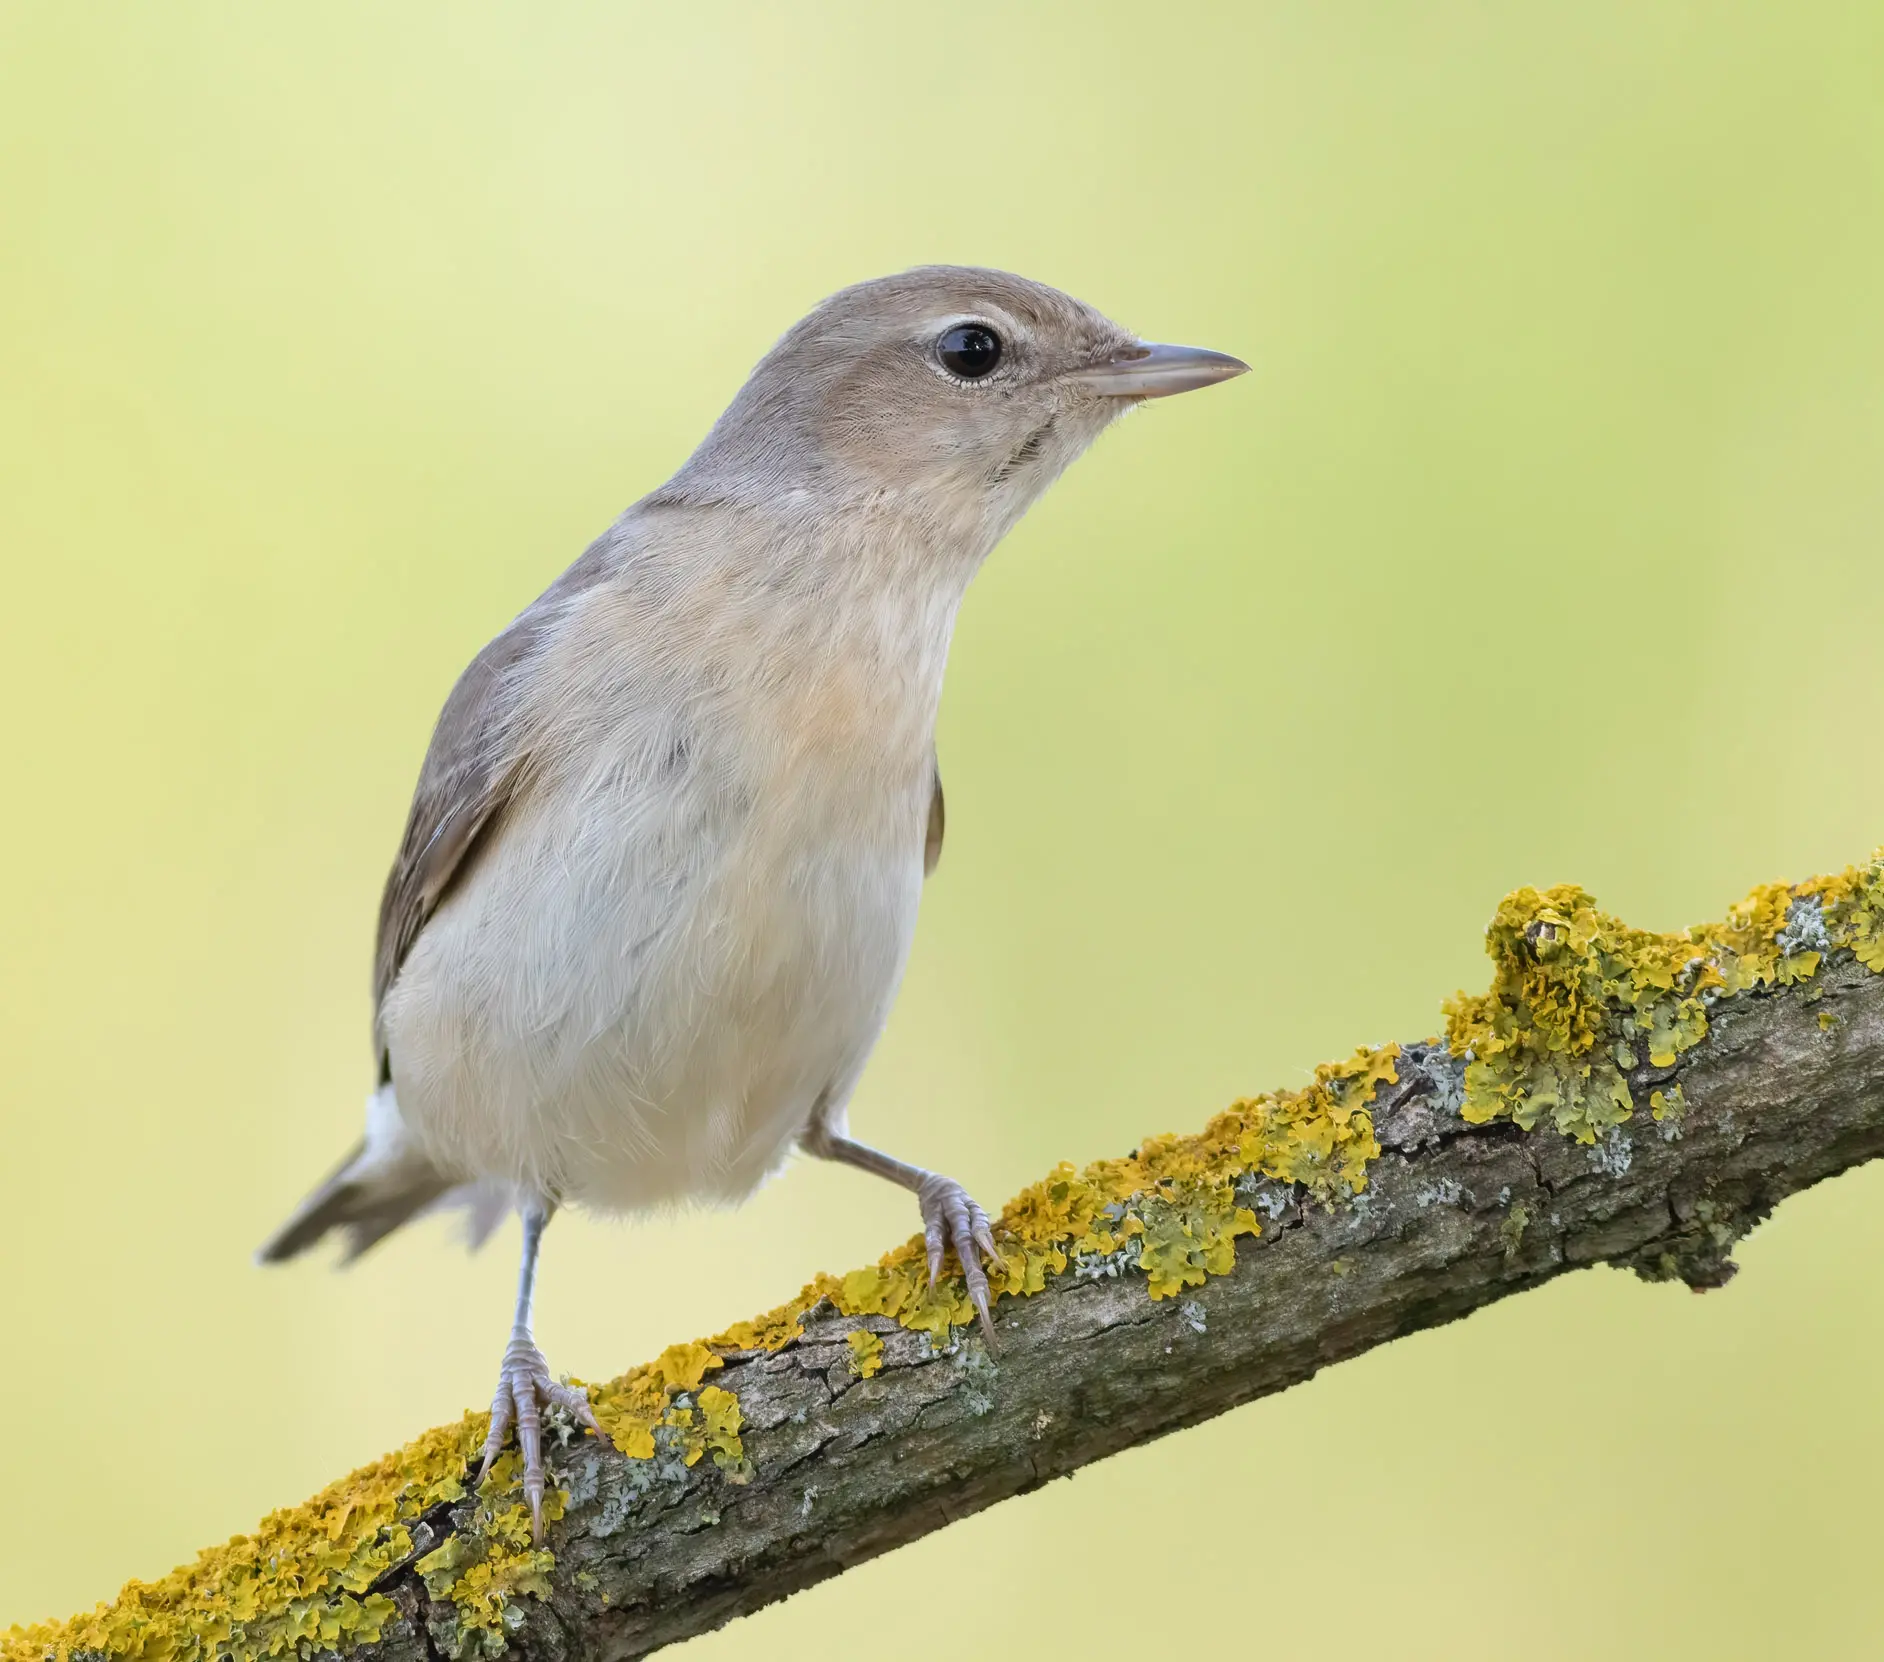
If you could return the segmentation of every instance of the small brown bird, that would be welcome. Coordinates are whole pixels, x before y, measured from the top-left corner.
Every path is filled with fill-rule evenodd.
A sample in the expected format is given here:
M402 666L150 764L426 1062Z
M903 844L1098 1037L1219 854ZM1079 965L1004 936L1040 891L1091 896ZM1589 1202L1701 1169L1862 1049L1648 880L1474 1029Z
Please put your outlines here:
M597 1431L585 1394L554 1379L532 1336L532 1290L543 1227L561 1203L617 1214L747 1197L798 1148L890 1179L918 1196L932 1281L953 1247L984 1329L991 1332L983 1255L995 1252L988 1217L957 1182L852 1140L845 1107L893 1003L945 822L933 733L952 628L969 580L1026 508L1127 407L1243 374L1245 363L1206 349L1146 344L1063 292L995 270L933 266L854 286L827 299L778 341L680 472L632 507L471 663L450 694L435 730L380 910L374 984L377 1074L362 1141L259 1254L265 1262L291 1258L339 1228L352 1258L422 1211L465 1205L478 1241L514 1207L524 1223L520 1287L483 1456L486 1472L515 1425L538 1539L546 1480L540 1417L553 1403Z

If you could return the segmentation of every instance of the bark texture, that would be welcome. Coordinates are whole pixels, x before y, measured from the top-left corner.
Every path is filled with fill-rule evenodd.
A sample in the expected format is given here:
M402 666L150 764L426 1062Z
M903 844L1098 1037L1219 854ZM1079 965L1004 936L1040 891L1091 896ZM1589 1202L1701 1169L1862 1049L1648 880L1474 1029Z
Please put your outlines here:
M998 1303L999 1358L972 1335L946 1355L888 1320L811 1312L803 1338L777 1353L735 1353L713 1380L738 1396L751 1476L736 1484L709 1463L631 1462L586 1440L563 1453L570 1512L550 1533L556 1560L548 1599L516 1598L508 1612L507 1654L530 1658L632 1658L713 1628L976 1511L1104 1457L1309 1378L1326 1365L1600 1261L1710 1289L1732 1276L1732 1244L1785 1197L1884 1152L1884 979L1847 962L1802 986L1720 1000L1706 1038L1674 1067L1635 1071L1636 1100L1678 1078L1689 1107L1677 1127L1640 1113L1594 1147L1504 1123L1472 1127L1459 1118L1463 1068L1439 1046L1410 1045L1373 1108L1382 1153L1359 1200L1326 1211L1284 1188L1264 1196L1263 1236L1240 1241L1235 1268L1184 1297L1152 1302L1141 1274L1083 1280L1070 1271L1037 1296ZM380 1583L400 1613L371 1651L402 1662L476 1653L477 1644L427 1592L414 1564L452 1531L452 1509L440 1506L417 1530L414 1557ZM859 1379L847 1335L862 1326L881 1335L882 1369Z

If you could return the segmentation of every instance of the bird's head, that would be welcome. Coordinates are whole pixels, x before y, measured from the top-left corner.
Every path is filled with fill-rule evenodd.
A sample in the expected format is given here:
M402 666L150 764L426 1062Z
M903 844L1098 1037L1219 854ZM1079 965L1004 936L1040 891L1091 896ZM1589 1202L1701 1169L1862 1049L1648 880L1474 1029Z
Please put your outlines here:
M1114 418L1140 401L1206 386L1244 372L1248 365L1218 352L1142 342L1090 306L1049 286L991 269L934 265L858 284L832 295L786 333L758 366L672 488L677 496L809 501L834 506L875 499L960 527L990 546Z

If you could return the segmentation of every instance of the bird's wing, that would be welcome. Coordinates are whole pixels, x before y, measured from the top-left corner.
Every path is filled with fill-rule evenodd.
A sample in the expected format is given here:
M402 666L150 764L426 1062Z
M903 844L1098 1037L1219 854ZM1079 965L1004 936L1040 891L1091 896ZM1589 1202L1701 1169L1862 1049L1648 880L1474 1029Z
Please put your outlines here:
M505 811L529 785L529 752L514 717L529 662L566 604L601 580L607 571L603 543L598 542L474 658L447 697L422 765L401 844L381 896L374 970L374 1019L423 928L466 867L468 857L495 834Z
M924 877L933 873L941 856L945 830L945 808L943 787L937 763L934 774L934 784L925 837L924 858Z
M480 839L493 829L523 776L526 758L506 732L505 673L531 646L527 614L479 652L452 689L438 720L419 776L401 844L381 896L374 972L374 1006L376 1015L412 947Z

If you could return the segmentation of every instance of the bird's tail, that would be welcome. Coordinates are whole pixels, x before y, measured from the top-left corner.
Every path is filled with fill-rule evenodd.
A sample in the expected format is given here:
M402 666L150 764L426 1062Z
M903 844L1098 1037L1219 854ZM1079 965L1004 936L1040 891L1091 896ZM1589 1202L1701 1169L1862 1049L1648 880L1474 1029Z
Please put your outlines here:
M368 1102L366 1135L332 1173L304 1199L288 1221L256 1252L258 1263L279 1263L302 1254L335 1230L347 1236L342 1262L351 1262L386 1236L414 1218L442 1205L462 1205L469 1210L470 1245L479 1246L511 1208L512 1195L487 1184L464 1184L440 1172L414 1145L400 1120L391 1084L382 1087Z

